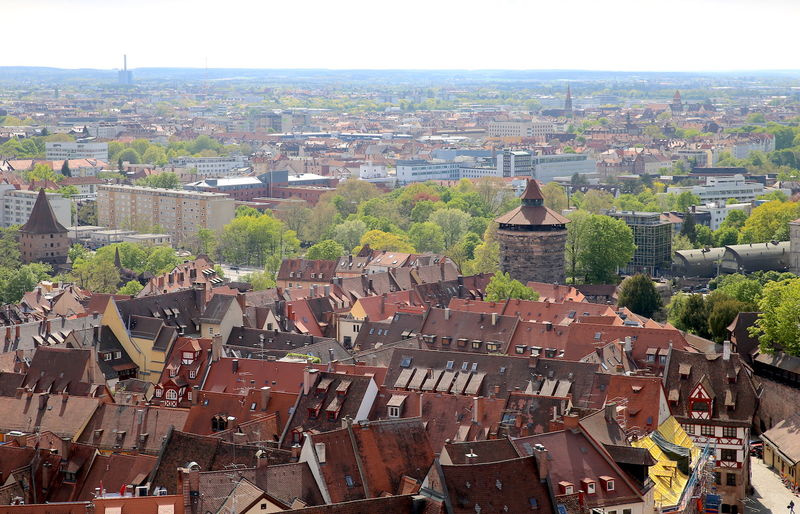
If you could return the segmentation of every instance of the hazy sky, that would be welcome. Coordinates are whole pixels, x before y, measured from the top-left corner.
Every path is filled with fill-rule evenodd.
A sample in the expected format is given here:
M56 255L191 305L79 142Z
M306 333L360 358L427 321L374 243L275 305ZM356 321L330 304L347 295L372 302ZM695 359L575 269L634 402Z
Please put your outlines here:
M236 67L267 68L447 68L671 70L797 69L798 62L790 58L796 48L796 25L800 17L800 0L401 0L0 0L5 48L0 54L0 65L112 68L121 67L122 54L127 52L129 67Z

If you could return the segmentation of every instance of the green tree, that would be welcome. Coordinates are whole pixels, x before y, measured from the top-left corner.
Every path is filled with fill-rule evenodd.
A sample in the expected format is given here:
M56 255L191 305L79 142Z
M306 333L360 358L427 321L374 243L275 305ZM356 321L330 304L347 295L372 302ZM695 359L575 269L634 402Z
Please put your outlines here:
M142 159L144 163L153 164L160 166L167 164L168 160L166 152L162 146L158 145L149 145L146 150L142 154Z
M68 257L70 262L74 262L79 258L87 258L89 255L89 250L81 244L75 244L72 245L68 251Z
M733 210L728 214L726 218L721 224L721 228L732 228L737 230L737 231L743 227L748 217L747 213L743 211L739 210Z
M588 221L591 214L581 210L572 212L568 216L570 222L567 226L567 237L565 249L565 256L567 267L567 272L573 283L576 283L578 274L582 274L580 258L583 252L583 247L587 240L586 234L588 226Z
M328 239L319 242L309 248L306 254L306 259L317 260L338 260L344 253L344 249L342 245L333 240Z
M69 277L81 287L97 293L115 293L121 276L111 260L101 259L78 258L73 264Z
M135 297L144 287L138 280L131 280L122 286L117 292L117 294L128 295Z
M792 355L800 355L800 325L797 321L797 314L800 310L800 278L777 282L771 282L765 285L759 304L760 313L754 326L749 329L751 337L759 337L759 345L761 350L766 353L772 353L777 350L782 350Z
M776 200L765 203L755 208L740 230L739 243L750 243L767 242L773 240L784 241L789 239L788 223L800 217L800 204L793 202L781 202Z
M245 282L250 283L254 291L270 289L276 286L276 282L272 273L262 272L255 272L243 276L242 279Z
M695 246L699 248L704 247L712 247L714 244L714 235L712 230L708 226L702 225L697 225L695 231Z
M50 265L41 263L32 263L12 269L10 268L4 268L0 269L0 297L5 304L14 304L19 302L25 293L32 291L37 284L43 280L49 280L52 269Z
M134 148L126 148L118 154L119 169L123 170L122 163L126 162L130 164L137 164L141 163L141 158Z
M749 305L735 299L727 298L715 302L709 311L708 322L709 334L714 341L720 343L727 337L728 333L727 327L731 324L738 314L749 310Z
M687 213L684 219L681 230L680 234L686 237L694 244L696 240L696 224L694 216L691 212Z
M608 192L596 190L589 190L583 197L580 208L594 214L599 214L611 208L613 205L614 200L612 195Z
M593 283L607 283L616 282L616 272L618 268L627 264L631 259L635 250L635 246L631 229L625 224L623 220L601 215L589 215L586 221L581 236L580 251L578 258L582 270L588 282ZM571 227L571 222L568 226L568 234Z
M660 295L657 291L654 283L649 277L643 274L637 274L625 279L621 285L618 302L618 306L628 308L635 313L650 318L662 307L662 300Z
M731 245L735 245L738 240L738 230L732 227L722 227L714 232L714 247L721 247Z
M687 296L685 302L681 304L682 310L678 316L678 320L676 327L690 332L703 337L709 337L708 324L708 312L706 303L702 294L693 294Z
M378 230L370 230L363 235L360 242L360 246L368 245L375 250L383 250L407 253L411 253L415 251L413 245L408 241L406 237L397 234L389 233Z
M694 246L690 240L685 235L678 233L673 236L672 243L672 248L673 252L685 250L689 250L694 248Z
M165 189L181 189L181 184L176 174L172 172L161 172L161 173L150 175L144 178L138 179L136 182L137 185Z
M70 171L68 160L65 159L62 164L61 170L61 174L66 177L71 177L71 169Z
M515 299L534 300L538 300L539 293L527 287L519 281L512 279L508 273L498 272L491 279L486 288L486 300L495 302L513 298Z
M18 241L18 228L14 227L0 229L0 268L4 268L17 269L21 264L21 258L20 249Z
M170 271L183 262L183 259L179 257L171 247L163 246L157 246L153 247L149 247L147 252L148 254L145 263L144 271L148 271L156 275Z
M567 208L567 196L564 187L556 182L548 182L541 188L544 199L545 206L554 210L559 213L560 213Z
M469 227L470 215L463 211L451 208L447 208L434 211L428 220L441 227L446 249L450 248L463 237Z
M342 245L346 252L350 253L352 249L359 245L362 237L368 231L367 226L363 221L356 219L343 222L335 227L333 239L337 242Z
M429 222L417 223L412 224L408 232L409 239L417 251L422 252L442 253L445 249L444 234L442 228L438 225L432 222L428 221Z
M216 233L213 230L205 228L200 228L193 239L193 243L191 246L193 252L198 255L206 255L212 257L216 255L217 245L218 245Z
M758 280L741 274L732 274L724 276L718 280L715 291L719 292L727 297L751 305L753 310L754 309L762 293L763 287L762 283Z
M679 212L687 212L691 207L695 205L699 205L701 202L700 198L688 191L684 191L676 196L675 200L675 210Z
M264 266L268 257L275 257L279 259L295 255L299 248L299 241L293 231L286 230L283 223L268 214L263 214L258 216L245 216L237 217L224 227L219 237L219 251L226 262L237 264Z

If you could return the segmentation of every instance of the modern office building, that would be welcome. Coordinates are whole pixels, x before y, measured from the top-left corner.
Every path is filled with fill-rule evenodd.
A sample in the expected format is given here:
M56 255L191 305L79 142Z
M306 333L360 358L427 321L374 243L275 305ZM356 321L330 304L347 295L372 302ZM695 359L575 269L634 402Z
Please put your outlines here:
M106 185L99 188L97 202L99 224L114 229L118 228L149 232L154 227L159 227L172 236L175 245L181 245L191 239L199 229L204 228L218 231L235 217L235 201L227 195L218 193L200 192L120 185Z
M26 223L29 219L36 203L38 193L34 191L15 189L13 185L3 183L0 187L0 225L5 228L13 226L20 226ZM66 227L71 226L71 201L59 194L47 192L46 197L58 223Z
M659 276L670 271L672 259L672 224L668 221L662 221L660 213L647 212L622 211L618 212L612 211L607 214L618 219L622 219L632 230L636 249L630 263L622 270L626 273L645 273L651 276Z
M100 143L60 142L47 142L45 145L46 160L96 159L104 161L108 161L108 144L104 142Z
M460 176L459 173L460 164L456 162L446 162L419 160L398 160L396 163L396 175L399 185L404 185L416 182L423 182L429 180L458 180Z
M518 150L505 149L497 155L497 175L505 178L514 177L532 177L532 155L530 152Z
M531 162L533 177L543 183L551 182L557 177L570 177L576 174L591 174L596 173L597 169L596 160L588 158L587 154L577 154L568 153L564 154L542 155L535 155L531 157Z
M740 202L751 202L764 193L764 185L758 182L748 182L743 175L738 174L733 176L722 176L716 177L710 176L706 178L706 184L686 187L668 187L667 193L679 194L687 191L699 197L702 204L706 204L714 202L722 203L729 199L734 199Z

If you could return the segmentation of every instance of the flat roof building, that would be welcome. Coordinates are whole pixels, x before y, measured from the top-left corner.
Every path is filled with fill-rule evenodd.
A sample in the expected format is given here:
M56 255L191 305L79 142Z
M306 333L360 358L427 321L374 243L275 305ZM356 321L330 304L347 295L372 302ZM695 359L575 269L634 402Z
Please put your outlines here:
M179 246L187 242L202 228L218 231L235 217L235 201L226 194L153 188L147 187L119 185L105 185L98 188L98 224L112 228L120 228L149 233L153 227L159 227L171 235L175 244Z

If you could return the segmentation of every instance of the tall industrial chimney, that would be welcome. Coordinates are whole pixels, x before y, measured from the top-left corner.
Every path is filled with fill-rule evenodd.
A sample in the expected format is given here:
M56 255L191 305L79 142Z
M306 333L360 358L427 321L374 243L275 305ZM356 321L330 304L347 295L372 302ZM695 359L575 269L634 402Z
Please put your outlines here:
M127 56L128 55L124 54L124 71L127 71Z

